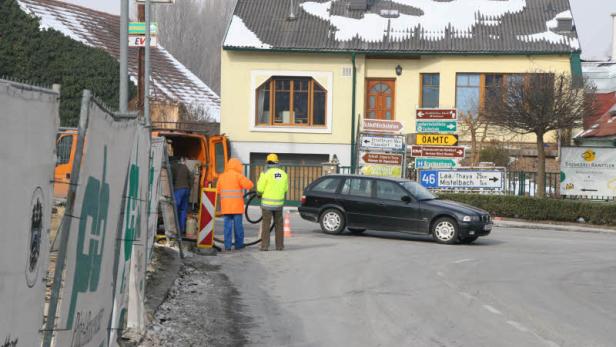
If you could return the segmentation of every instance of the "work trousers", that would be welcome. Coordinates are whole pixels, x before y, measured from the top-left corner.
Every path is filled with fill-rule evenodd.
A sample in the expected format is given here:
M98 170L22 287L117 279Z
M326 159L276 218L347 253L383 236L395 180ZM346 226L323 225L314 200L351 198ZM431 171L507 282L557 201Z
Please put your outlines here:
M261 238L261 250L268 250L270 241L270 231L272 220L273 218L275 227L274 226L275 234L276 250L283 250L284 246L283 221L283 211L282 209L274 211L262 208L262 215L263 217L261 229L262 229Z
M189 188L180 188L175 190L174 195L175 195L176 209L179 225L180 231L184 234L186 230L186 223L188 208Z
M242 216L241 214L228 214L224 216L224 244L225 250L230 250L232 246L233 232L234 230L235 248L240 249L244 248L244 232Z

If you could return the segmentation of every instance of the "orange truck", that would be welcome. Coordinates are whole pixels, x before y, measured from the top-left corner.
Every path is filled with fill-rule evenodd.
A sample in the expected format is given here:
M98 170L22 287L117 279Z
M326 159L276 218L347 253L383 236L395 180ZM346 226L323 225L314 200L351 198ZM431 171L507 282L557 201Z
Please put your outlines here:
M197 171L195 176L198 181L198 192L205 187L214 187L218 177L224 170L229 157L229 141L225 135L209 135L204 132L162 128L153 128L151 137L166 137L169 155L177 158L183 157L190 161L192 168ZM66 199L77 145L77 128L61 128L57 136L56 146L57 152L57 160L54 177L55 181L54 188L54 198L61 200ZM196 194L197 199L200 194Z

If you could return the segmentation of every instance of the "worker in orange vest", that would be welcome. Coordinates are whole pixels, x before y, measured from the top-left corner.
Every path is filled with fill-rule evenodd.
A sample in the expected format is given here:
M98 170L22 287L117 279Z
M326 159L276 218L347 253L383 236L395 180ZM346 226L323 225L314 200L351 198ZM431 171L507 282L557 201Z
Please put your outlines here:
M235 240L235 248L239 250L244 247L244 231L242 217L244 210L244 190L249 190L254 186L253 182L243 175L243 165L238 159L233 158L228 161L224 173L219 176L217 186L217 191L220 198L221 206L221 212L224 216L224 246L227 251L231 250L232 242L232 230L234 230Z

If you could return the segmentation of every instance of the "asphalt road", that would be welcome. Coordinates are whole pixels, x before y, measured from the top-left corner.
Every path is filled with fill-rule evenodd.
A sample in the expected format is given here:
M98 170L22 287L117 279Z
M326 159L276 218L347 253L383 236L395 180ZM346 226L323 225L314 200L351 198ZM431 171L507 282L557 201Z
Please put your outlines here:
M292 237L287 239L285 252L261 252L255 247L246 250L202 258L204 262L217 267L238 294L233 306L243 318L240 327L248 345L269 346L569 346L616 346L616 234L586 233L541 230L496 228L490 236L478 240L475 244L450 246L437 244L429 238L396 233L368 232L360 236L345 234L334 236L322 234L316 224L303 221L296 215L292 215ZM248 236L256 234L256 227L249 226Z

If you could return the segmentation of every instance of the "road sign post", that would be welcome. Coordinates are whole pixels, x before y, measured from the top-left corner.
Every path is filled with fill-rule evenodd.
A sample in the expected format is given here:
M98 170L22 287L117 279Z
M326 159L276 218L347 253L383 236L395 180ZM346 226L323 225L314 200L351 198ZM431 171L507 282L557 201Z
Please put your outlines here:
M396 154L376 153L364 152L361 158L362 158L363 162L370 164L396 165L401 165L403 161L403 154Z
M458 144L458 135L452 134L417 134L416 139L416 145L421 145L442 146L454 146Z
M402 123L398 121L394 121L371 119L363 119L363 130L366 132L377 132L394 133L398 133L402 131L404 127Z
M502 169L471 169L449 170L420 170L418 176L419 182L426 188L443 190L472 191L484 191L486 190L499 192L503 192L505 188L505 171Z
M464 158L465 154L465 148L460 146L453 146L449 147L443 146L422 146L412 145L411 148L411 155L414 157L421 157L444 158Z
M378 135L362 133L360 136L360 149L365 150L389 151L394 152L404 153L406 150L405 140L405 136L399 135Z
M416 120L457 120L457 109L429 109L421 108L416 110Z
M415 169L450 169L459 167L459 162L455 159L439 158L415 158Z
M404 135L380 134L361 132L359 138L359 149L357 158L359 173L364 175L394 177L403 177L405 173L406 153L406 138ZM364 129L370 124L364 123ZM373 125L375 129L381 125ZM401 127L396 125L396 129Z
M416 125L416 133L453 133L457 132L457 120L445 120L427 121L417 120Z

